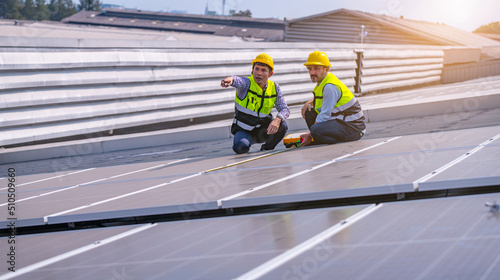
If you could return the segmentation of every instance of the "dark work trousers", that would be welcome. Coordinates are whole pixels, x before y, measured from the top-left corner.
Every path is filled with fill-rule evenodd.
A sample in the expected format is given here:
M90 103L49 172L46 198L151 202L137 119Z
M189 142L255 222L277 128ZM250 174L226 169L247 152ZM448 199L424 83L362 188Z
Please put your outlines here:
M313 140L312 144L333 144L341 142L355 141L360 139L363 135L362 131L365 129L364 123L360 122L357 123L353 122L346 122L342 120L336 119L330 120L325 122L315 123L318 113L313 109L310 111L306 109L306 122L308 126L314 141Z
M253 143L265 143L261 146L261 150L273 150L279 143L284 137L288 129L286 121L282 121L277 132L275 134L269 135L267 133L267 126L258 128L251 131L247 131L242 129L238 130L234 136L233 151L238 154L247 153Z

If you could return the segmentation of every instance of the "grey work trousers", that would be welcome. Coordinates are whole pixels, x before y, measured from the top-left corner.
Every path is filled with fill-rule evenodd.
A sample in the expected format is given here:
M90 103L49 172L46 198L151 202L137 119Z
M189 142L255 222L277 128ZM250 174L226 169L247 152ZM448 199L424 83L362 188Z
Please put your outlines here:
M315 123L318 113L313 109L311 111L307 110L305 114L306 116L306 122L309 129L314 140L311 144L333 144L341 142L355 141L360 139L364 135L362 131L366 128L362 121L352 122L347 122L339 119L335 119L331 120L325 122Z

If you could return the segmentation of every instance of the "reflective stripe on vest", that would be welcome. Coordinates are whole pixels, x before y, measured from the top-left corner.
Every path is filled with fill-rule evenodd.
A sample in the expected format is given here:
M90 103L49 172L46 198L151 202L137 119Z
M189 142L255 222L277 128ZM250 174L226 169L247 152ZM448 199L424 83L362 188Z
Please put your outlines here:
M237 125L241 128L245 130L250 131L261 126L262 125L254 125L256 126L249 125L241 121L239 121L235 119L233 119L233 123Z
M313 91L314 95L314 108L318 115L321 111L323 100L323 89L327 84L331 84L335 86L339 89L341 93L341 97L336 104L332 110L330 119L341 119L347 121L354 121L362 117L363 117L363 113L360 109L348 115L343 114L343 112L355 105L358 104L357 100L348 87L332 74L328 73L319 85L316 86Z
M248 77L250 81L250 85L246 97L240 101L236 93L235 104L236 113L233 122L245 130L251 130L256 127L258 127L259 119L265 118L270 114L273 107L274 107L277 95L276 88L274 82L268 80L266 90L264 93L262 89L255 81L252 74L252 76ZM244 118L240 117L243 113ZM251 120L251 122L247 121Z

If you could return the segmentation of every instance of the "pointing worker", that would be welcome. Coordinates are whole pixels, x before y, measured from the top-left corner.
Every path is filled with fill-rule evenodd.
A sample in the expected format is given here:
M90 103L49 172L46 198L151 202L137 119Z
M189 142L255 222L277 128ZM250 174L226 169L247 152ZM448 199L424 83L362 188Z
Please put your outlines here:
M366 127L364 123L364 116L360 104L350 90L335 76L329 72L331 65L325 52L315 51L309 54L307 61L304 65L307 67L312 82L317 83L313 91L314 98L306 102L303 106L301 112L311 133L301 135L302 141L300 147L312 144L333 144L341 142L354 141L358 140L364 135Z
M230 86L236 88L235 107L235 114L231 128L231 132L234 136L233 151L238 154L247 153L253 143L264 143L259 150L273 150L276 146L284 137L288 129L286 121L289 115L289 109L285 101L279 85L268 79L273 75L274 67L272 57L265 53L261 53L252 62L252 75L248 77L231 76L224 78L221 82L221 86L226 88ZM275 105L278 111L276 118L273 118L271 111Z

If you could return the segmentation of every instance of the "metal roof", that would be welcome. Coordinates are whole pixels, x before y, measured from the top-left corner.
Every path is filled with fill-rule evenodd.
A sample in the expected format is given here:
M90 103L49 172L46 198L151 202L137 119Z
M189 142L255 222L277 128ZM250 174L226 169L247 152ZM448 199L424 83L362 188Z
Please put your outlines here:
M343 16L347 15L367 21L371 22L379 26L384 26L398 31L402 33L418 37L419 40L424 40L431 44L439 45L466 46L486 48L491 49L500 48L500 42L469 32L450 26L444 24L413 20L406 19L377 14L345 9L336 10L309 16L291 20L287 22L287 28L293 24L302 23L312 23L319 21L323 18L328 18L330 22L329 24L336 27L343 24L342 20L345 20ZM337 17L340 21L331 21ZM320 24L328 24L325 21ZM386 43L392 43L390 41Z
M147 12L136 10L106 9L100 12L90 11L83 11L62 20L65 23L134 28L169 31L226 36L235 36L249 38L265 39L274 38L281 38L284 31L284 21L277 19L258 19L245 17L198 15L180 14L157 12Z
M243 38L234 36L220 36L208 34L199 34L184 32L163 31L155 30L147 30L135 28L124 28L105 26L99 26L79 25L50 21L35 22L31 21L17 21L17 26L14 20L0 20L0 36L19 37L56 38L102 39L111 40L125 40L148 41L175 41L228 42L241 42L245 41Z
M496 34L482 33L475 33L488 38L491 39L498 41L500 41L500 34Z

